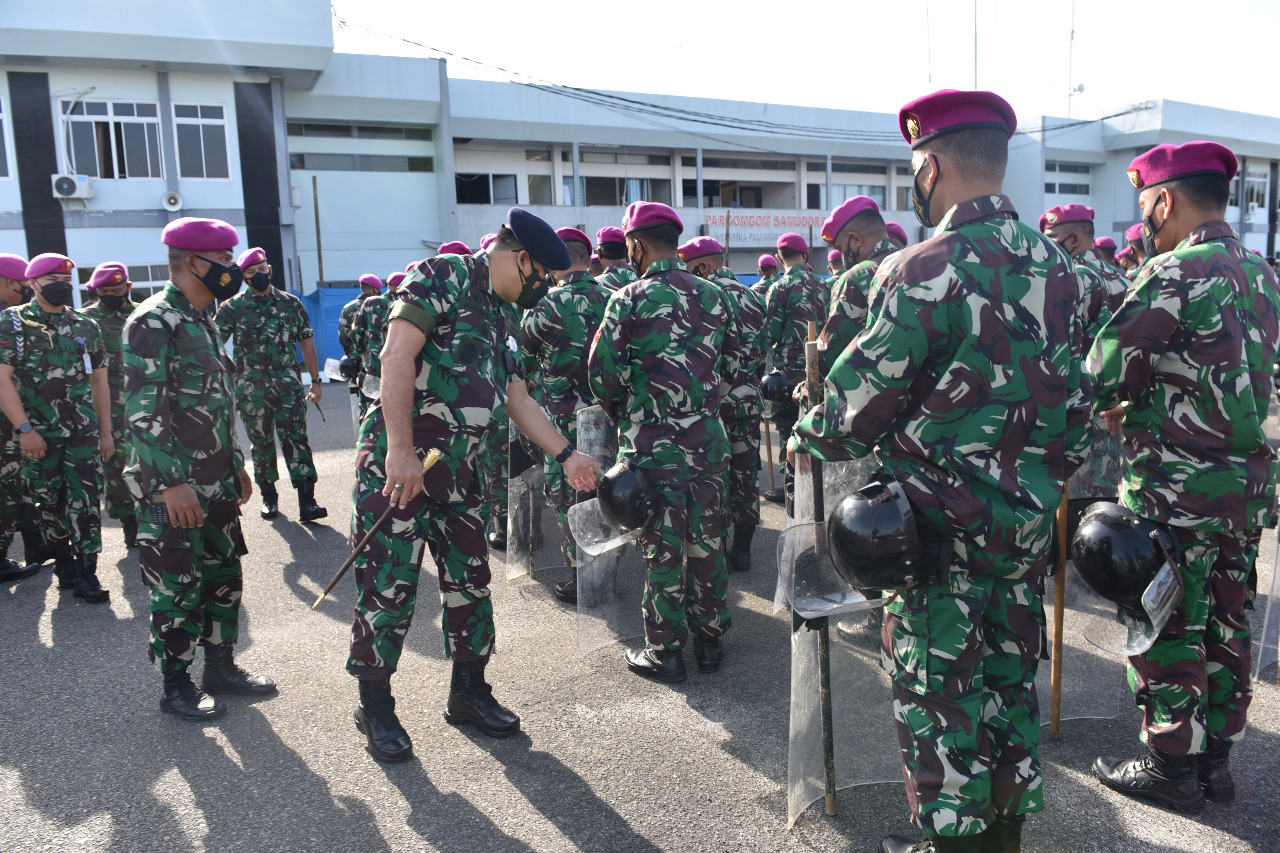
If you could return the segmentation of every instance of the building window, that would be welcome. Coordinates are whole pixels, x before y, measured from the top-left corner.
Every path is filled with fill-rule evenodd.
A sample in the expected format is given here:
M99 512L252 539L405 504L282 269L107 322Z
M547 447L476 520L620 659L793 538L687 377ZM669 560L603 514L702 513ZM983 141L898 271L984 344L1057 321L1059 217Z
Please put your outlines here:
M157 104L148 102L76 101L61 101L61 107L69 165L73 173L108 179L162 178L158 110Z
M671 181L667 179L586 177L582 179L584 184L583 198L585 206L622 206L641 200L671 204Z
M775 160L710 157L703 156L703 168L745 169L758 170L793 171L797 168L794 160ZM696 157L683 156L682 161L682 167L697 167Z
M550 161L552 152L548 149L525 149L526 161Z
M1073 195L1089 195L1090 191L1090 184L1065 183L1059 182L1057 186L1057 190L1058 194Z
M173 108L180 178L229 178L229 172L224 107L216 105L175 104Z
M528 175L529 205L553 205L552 192L552 177L548 175Z
M362 138L419 141L432 141L432 128L419 126L377 125L360 125L337 123L311 122L287 122L287 135L292 136L327 138Z
M10 176L8 162L8 158L5 140L4 125L3 100L0 100L0 178L6 178Z
M1056 193L1056 183L1045 182L1045 193Z
M911 198L911 187L903 187L901 186L896 188L896 205L895 210L902 211L908 211L913 210Z
M832 173L886 174L888 168L884 165L861 163L838 162L832 161ZM810 172L826 172L826 162L818 162L808 161L805 169Z
M502 175L496 174L492 176L493 186L493 203L500 205L513 205L518 204L516 175Z
M562 176L562 185L561 204L567 206L573 206L576 204L573 183L573 177L570 175Z
M1091 165L1087 164L1061 162L1055 161L1046 161L1045 166L1045 171L1081 175L1087 175L1091 173Z
M807 209L816 210L823 208L822 198L823 194L823 185L810 182L807 186Z
M352 171L375 172L433 172L433 158L417 156L351 154L316 153L290 153L290 168L307 171Z
M670 155L662 154L636 153L621 151L579 148L579 163L637 165L663 165L668 166L672 163ZM571 153L565 150L562 154L562 160L566 162L571 161Z
M499 175L458 173L455 180L458 204L490 204L513 205L517 204L516 175Z
M894 168L897 176L910 176L913 174L910 166L899 165Z
M825 185L819 184L809 184L808 209L826 209L833 208L848 199L857 196L866 196L872 198L882 210L886 208L886 187L877 185L847 185L833 184L831 188L831 198L827 198ZM818 205L813 205L813 186L818 188Z

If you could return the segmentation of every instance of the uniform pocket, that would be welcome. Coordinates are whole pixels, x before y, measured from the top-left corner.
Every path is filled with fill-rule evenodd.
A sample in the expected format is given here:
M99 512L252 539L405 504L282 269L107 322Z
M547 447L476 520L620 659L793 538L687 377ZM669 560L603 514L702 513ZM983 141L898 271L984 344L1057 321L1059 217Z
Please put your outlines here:
M882 665L898 686L922 695L929 691L929 639L927 609L914 610L906 607L900 598L886 608L886 618L889 622L882 651Z

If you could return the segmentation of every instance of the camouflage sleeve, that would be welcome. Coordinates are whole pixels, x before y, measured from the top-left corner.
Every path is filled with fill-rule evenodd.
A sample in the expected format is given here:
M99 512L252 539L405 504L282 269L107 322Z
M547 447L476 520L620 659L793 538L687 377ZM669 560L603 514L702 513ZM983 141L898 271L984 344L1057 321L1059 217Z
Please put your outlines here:
M1092 419L1092 383L1083 368L1086 342L1088 341L1083 323L1083 319L1078 312L1071 312L1073 323L1071 350L1068 372L1067 407L1065 451L1065 476L1070 477L1082 464L1091 443L1090 423Z
M388 316L388 327L391 320L402 319L413 323L424 335L429 336L437 317L455 301L463 283L463 271L445 260L434 258L422 264L401 284Z
M0 312L0 363L16 367L18 362L17 342L20 332L16 330L20 323L16 308L7 308Z
M295 328L294 329L295 341L302 341L314 337L314 331L310 323L308 313L304 304L301 299L294 297L293 299Z
M545 298L525 313L520 326L520 344L525 376L533 376L539 368L542 351L546 345L542 335L550 300Z
M627 389L631 380L628 352L630 301L621 291L615 291L606 306L605 313L591 346L588 358L588 380L592 394L608 416L616 421L625 407Z
M345 355L353 355L355 351L353 346L352 335L354 331L354 322L360 303L357 302L344 307L340 313L338 325L338 341Z
M228 300L219 306L215 317L215 321L221 342L224 346L234 334L236 326L235 302Z
M780 286L775 282L769 289L765 298L765 322L764 333L766 353L770 351L782 340L782 335L786 318L783 303L785 299Z
M1186 298L1175 283L1162 277L1163 267L1158 264L1146 267L1126 300L1099 332L1085 364L1091 381L1094 409L1104 411L1122 402L1137 400L1150 383L1156 365L1175 336Z
M144 494L187 482L174 449L177 443L172 430L168 369L170 364L179 369L171 330L157 315L149 314L128 323L125 328L124 377L124 399L132 458L136 458L139 469L139 478ZM238 468L244 464L238 460Z
M90 358L91 367L95 370L107 367L107 358L104 341L98 323L91 318L84 317L86 331L84 335L86 344L86 351Z
M754 384L754 378L743 373L745 339L741 319L731 302L732 298L729 293L712 284L730 322L725 324L726 332L722 345L719 366L719 370L721 378L720 391L722 398L731 396L731 390L747 387ZM735 404L741 405L741 401L734 399Z

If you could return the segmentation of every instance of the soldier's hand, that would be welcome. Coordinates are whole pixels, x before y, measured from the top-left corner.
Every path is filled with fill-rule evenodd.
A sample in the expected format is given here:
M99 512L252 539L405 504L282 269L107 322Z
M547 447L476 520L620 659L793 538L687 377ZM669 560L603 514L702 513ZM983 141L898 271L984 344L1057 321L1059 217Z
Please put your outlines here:
M422 472L422 463L413 448L401 451L388 452L385 463L386 479L382 494L391 498L391 504L403 510L423 489Z
M20 434L20 445L24 456L33 459L40 459L44 457L46 452L46 444L43 437L33 429L25 434Z
M597 462L589 455L575 451L564 464L565 476L573 487L579 491L585 491L595 488L602 472Z
M245 469L237 469L236 474L240 489L240 496L238 500L238 505L243 506L249 501L254 492L252 480Z
M196 492L189 484L183 483L163 489L162 495L167 509L171 524L176 527L187 529L198 528L202 526L204 518Z
M310 384L310 389L308 395L308 399L316 403L320 402L322 395L322 383L317 382Z
M100 435L100 450L104 460L109 460L114 456L115 450L115 444L112 436L108 430Z
M1123 432L1123 422L1125 411L1124 403L1105 411L1102 414L1106 427L1111 434L1115 436L1121 436Z

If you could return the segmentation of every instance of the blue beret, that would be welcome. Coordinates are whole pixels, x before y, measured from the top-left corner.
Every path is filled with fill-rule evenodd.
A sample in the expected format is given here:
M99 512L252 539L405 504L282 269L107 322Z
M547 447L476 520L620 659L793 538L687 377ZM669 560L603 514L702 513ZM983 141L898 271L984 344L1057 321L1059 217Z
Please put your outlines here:
M548 269L557 271L568 269L572 264L567 247L551 226L541 218L519 207L511 207L507 215L507 224L523 247L536 260Z

